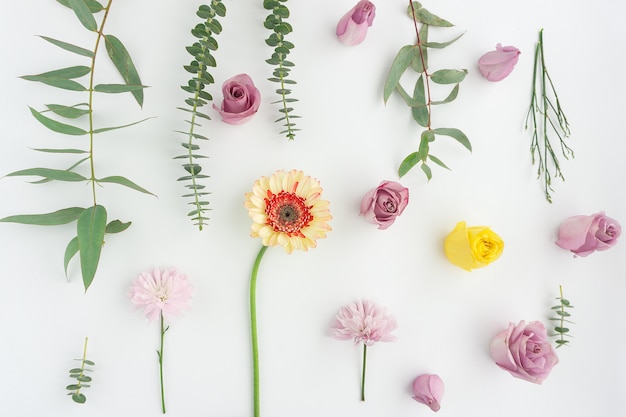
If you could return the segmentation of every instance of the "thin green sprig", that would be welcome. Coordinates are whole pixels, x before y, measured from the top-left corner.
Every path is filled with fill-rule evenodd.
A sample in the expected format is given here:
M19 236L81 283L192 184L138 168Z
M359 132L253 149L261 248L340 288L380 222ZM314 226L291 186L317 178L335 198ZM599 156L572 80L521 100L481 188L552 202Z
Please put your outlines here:
M264 22L265 27L273 32L265 41L267 45L274 48L273 56L265 61L275 67L273 71L273 77L267 79L280 85L276 92L281 98L272 104L279 104L282 106L277 110L283 115L274 121L277 122L283 122L284 129L280 133L290 140L294 140L296 133L301 129L296 128L293 119L301 117L296 115L292 114L293 109L291 105L299 100L292 97L288 97L292 92L288 86L295 85L295 81L289 78L290 71L295 66L293 62L286 59L294 47L293 43L286 40L285 36L293 31L292 27L286 20L290 14L289 10L286 5L287 0L263 0L263 7L267 10L271 11Z
M81 362L80 368L73 368L69 370L70 378L76 379L76 383L68 385L66 389L70 391L67 395L70 395L73 401L77 403L82 404L86 402L86 396L80 391L91 386L88 384L93 379L84 373L92 370L85 366L93 366L96 364L86 358L87 350L88 338L85 337L82 359L74 359Z
M462 35L443 43L428 41L429 27L449 27L453 26L450 22L433 14L426 9L417 1L409 1L407 12L413 21L417 40L415 44L403 46L394 59L385 83L383 96L386 103L393 92L397 91L411 109L412 116L416 123L426 129L421 134L418 150L410 154L403 160L398 169L398 176L402 177L418 164L429 181L432 177L432 171L427 162L431 162L445 169L450 169L442 160L430 153L430 146L435 140L437 136L447 136L457 141L471 152L472 148L469 139L461 130L454 128L432 128L432 107L450 102L456 99L459 89L459 85L467 74L467 70L443 69L430 72L428 66L428 48L442 49L457 41ZM409 68L419 76L411 94L403 88L399 81ZM455 85L444 100L433 100L431 83L443 85ZM417 27L420 22L421 28Z
M566 144L565 139L569 137L571 133L567 118L563 111L556 89L546 67L543 38L543 28L539 32L539 40L535 49L533 69L532 91L530 105L526 116L525 129L529 129L529 122L532 129L532 136L530 148L533 166L537 161L537 178L542 178L545 196L548 202L552 203L552 178L551 169L554 169L554 176L564 181L559 160L550 138L550 132L556 135L559 141L561 154L565 159L574 158L574 151Z
M216 61L211 52L218 49L218 41L212 36L221 33L222 27L216 16L224 17L226 13L226 6L219 0L214 0L208 5L201 5L195 14L206 21L196 25L191 31L192 35L198 40L185 49L194 57L191 63L183 68L194 76L181 88L192 95L184 101L188 107L181 107L177 108L190 114L190 119L185 121L189 124L188 131L177 131L187 137L187 141L180 144L187 152L174 158L187 161L182 165L188 175L178 178L178 181L186 182L185 186L190 192L182 197L191 199L190 205L195 208L187 214L201 232L209 219L206 215L209 203L205 197L211 193L205 191L206 186L198 181L210 177L200 173L202 168L195 160L207 157L196 152L200 147L194 141L199 140L208 140L207 137L196 132L196 128L202 126L196 121L200 118L210 120L209 116L199 111L199 109L213 99L210 93L205 91L205 86L214 83L214 78L208 71L208 67L216 67Z
M254 417L260 417L260 380L259 361L258 338L256 304L256 286L259 267L264 255L267 250L268 246L263 245L260 250L254 262L250 282L249 297L251 329L252 354L253 366L253 407Z
M568 319L572 315L566 310L574 307L568 300L563 297L563 293L562 286L559 287L560 296L555 298L559 300L559 304L554 306L551 308L557 316L549 319L560 323L554 327L555 334L553 335L560 337L555 341L558 348L569 343L566 337L572 337L569 334L570 328L565 327L566 323L575 324Z
M165 327L164 322L163 314L161 311L160 318L160 349L156 351L158 356L159 368L160 390L161 397L162 413L165 414L166 412L165 398L164 385L163 362L164 348L164 341L165 333L169 330L169 326Z
M367 353L367 345L363 343L363 356L362 367L361 388L361 401L365 401L365 385L366 375Z
M127 50L118 38L104 31L112 4L111 0L104 6L95 0L56 0L61 4L71 9L83 27L96 36L94 48L90 50L67 42L43 36L41 38L59 48L89 60L89 65L77 65L33 75L21 76L25 80L37 82L65 90L87 93L87 101L72 105L48 104L43 112L30 108L32 116L46 128L56 133L73 136L87 136L86 148L41 148L36 151L54 154L71 154L80 156L79 160L66 169L46 168L31 168L8 173L7 177L35 176L40 178L34 184L43 184L51 181L82 182L90 185L92 206L64 208L50 213L19 215L4 217L0 221L34 225L61 225L76 222L76 235L67 245L64 256L64 266L66 277L69 263L78 253L85 292L89 288L95 276L106 234L120 233L128 228L131 223L117 220L107 222L107 209L97 201L96 185L114 183L147 194L153 194L125 177L117 175L98 178L96 174L95 153L95 135L131 126L148 120L144 119L123 125L96 128L94 122L94 109L95 93L114 94L129 92L133 95L139 106L143 106L143 85ZM95 84L95 71L98 53L103 41L108 56L124 80L124 84ZM77 120L87 118L87 129L75 125ZM78 171L87 162L89 175L85 176ZM79 80L88 75L88 85L84 86ZM104 14L99 25L96 21L95 14Z

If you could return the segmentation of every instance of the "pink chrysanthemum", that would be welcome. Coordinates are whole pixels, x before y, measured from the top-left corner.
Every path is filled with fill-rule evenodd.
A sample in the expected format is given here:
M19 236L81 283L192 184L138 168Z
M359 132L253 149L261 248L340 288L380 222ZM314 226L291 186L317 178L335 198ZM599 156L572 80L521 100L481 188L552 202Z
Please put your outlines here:
M143 308L144 313L149 320L157 320L162 313L165 318L169 316L179 314L188 308L191 298L192 288L185 275L173 269L163 270L155 269L151 272L142 272L133 282L130 289L130 298L133 303Z
M361 300L341 308L336 317L336 322L332 329L335 337L342 340L353 340L356 345L363 343L367 346L371 346L376 342L388 342L396 340L394 336L390 333L397 328L397 323L395 317L387 312L386 308L378 306L372 302L367 300Z

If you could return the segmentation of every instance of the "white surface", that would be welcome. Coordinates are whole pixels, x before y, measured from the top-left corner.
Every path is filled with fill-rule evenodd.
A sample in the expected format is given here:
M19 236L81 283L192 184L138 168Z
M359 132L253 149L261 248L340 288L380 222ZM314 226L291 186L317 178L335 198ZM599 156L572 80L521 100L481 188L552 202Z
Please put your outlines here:
M425 1L424 6L457 25L431 34L442 41L466 32L456 44L431 54L430 68L468 68L457 101L434 109L434 126L460 127L470 138L475 152L438 138L432 149L453 171L436 169L429 184L417 167L399 182L410 188L411 204L391 228L382 232L357 215L361 196L384 179L397 180L396 169L403 158L417 147L420 130L397 95L384 106L381 90L391 61L401 46L414 42L413 23L404 15L407 1L378 1L376 19L364 43L348 49L334 38L335 23L356 1L290 2L295 86L300 132L291 144L280 135L270 70L262 1L228 1L214 75L218 83L208 88L219 103L221 82L237 73L249 73L264 96L260 111L247 125L223 125L217 115L201 129L212 140L202 144L211 197L210 225L199 233L187 218L179 163L171 158L182 151L175 130L185 129L184 114L174 108L183 104L188 45L199 1L155 2L132 0L114 2L107 31L118 36L129 50L148 88L143 111L126 94L97 99L95 111L104 124L119 124L154 115L156 119L98 138L96 154L99 175L125 175L157 194L157 199L110 184L98 192L111 217L134 221L130 230L107 239L96 280L84 296L77 264L70 265L71 283L65 281L62 263L64 247L74 234L71 226L44 227L0 224L0 262L2 281L0 364L0 414L10 416L160 416L157 356L158 327L133 309L126 293L136 274L152 268L173 266L185 272L195 287L193 309L173 322L166 338L165 369L168 415L238 417L251 415L252 394L247 282L261 240L249 238L250 223L242 198L257 178L280 169L300 169L320 180L331 206L333 231L312 252L287 255L279 248L270 248L260 268L258 295L263 415L276 417L427 416L432 411L411 399L410 383L420 373L438 373L447 385L440 416L625 416L626 241L611 250L576 259L553 244L559 223L567 216L602 211L626 224L623 115L626 86L620 74L626 63L626 4L614 0L584 1L469 2ZM37 166L69 167L70 160L29 150L45 146L76 146L82 139L62 137L43 128L30 116L27 105L40 109L44 103L71 103L78 95L16 78L82 62L80 58L50 45L33 35L45 35L91 47L92 40L69 11L52 0L14 2L0 14L2 148L0 166L1 173ZM547 62L572 126L575 160L562 163L567 182L556 182L553 205L547 203L530 161L529 134L522 129L529 98L534 43L543 26ZM560 284L574 305L571 347L558 349L560 362L542 386L515 379L492 363L488 350L491 338L511 321L546 320ZM367 402L359 402L360 351L328 335L336 310L359 298L369 298L389 308L398 317L397 342L377 345L368 351ZM0 217L90 204L88 190L77 184L30 185L18 178L0 179ZM489 267L469 273L450 264L443 255L443 239L460 219L472 225L489 225L506 241L504 255ZM479 75L475 60L498 43L517 46L523 53L512 75L500 83L489 83ZM97 363L85 405L76 405L66 395L67 371L81 353L84 336L90 336L88 357ZM96 72L105 83L117 79L103 56Z

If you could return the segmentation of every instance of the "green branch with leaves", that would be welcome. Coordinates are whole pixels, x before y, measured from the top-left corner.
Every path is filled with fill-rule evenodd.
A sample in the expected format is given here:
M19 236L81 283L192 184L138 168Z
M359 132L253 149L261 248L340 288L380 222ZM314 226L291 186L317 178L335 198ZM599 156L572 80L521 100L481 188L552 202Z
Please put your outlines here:
M559 287L560 296L555 298L559 300L559 304L551 307L556 316L549 319L558 323L554 328L555 334L553 335L559 338L555 341L558 348L569 343L569 340L565 337L571 337L569 334L570 329L566 327L566 323L575 324L569 320L571 314L567 310L574 307L569 301L563 297L563 293L562 286Z
M226 6L219 0L214 0L208 5L200 5L196 15L205 21L197 24L191 31L192 35L198 40L191 45L187 47L187 52L194 57L189 65L184 66L185 70L193 75L186 85L180 87L192 96L184 100L188 107L179 107L177 108L188 113L189 117L186 121L189 125L188 131L176 131L186 136L187 141L180 143L186 152L174 158L186 161L182 166L188 175L180 177L177 181L183 181L189 192L182 197L192 199L189 203L193 208L188 215L200 231L209 219L205 214L209 209L209 203L205 197L211 193L206 191L206 186L201 184L201 180L210 177L201 173L202 169L196 160L207 157L196 152L201 148L195 141L200 140L209 140L206 136L197 133L196 129L201 127L197 119L211 120L209 116L198 110L214 98L205 90L206 86L214 83L214 78L208 71L208 67L216 67L216 61L211 52L218 50L218 41L212 36L221 33L222 27L217 17L224 17L226 13Z
M407 10L414 24L417 40L415 44L403 46L394 59L384 86L384 100L386 104L393 92L398 92L410 109L415 122L426 129L421 134L418 150L408 155L399 166L398 173L400 178L411 170L418 163L429 181L432 177L432 171L428 163L431 162L446 169L450 169L445 163L430 152L431 145L439 135L453 138L471 152L472 148L469 139L461 130L454 128L432 128L432 111L433 107L453 101L458 95L460 82L464 79L468 70L442 69L431 72L429 68L429 48L440 49L447 47L459 39L462 34L453 39L446 42L429 42L429 27L449 27L453 26L450 22L433 14L426 9L417 1L409 2ZM400 82L403 75L410 70L419 75L411 93L406 90ZM455 85L443 100L434 100L432 96L434 87L431 83L442 85ZM417 27L420 22L421 28Z
M92 371L86 366L95 366L94 362L87 359L87 349L88 339L86 336L84 343L82 359L74 359L80 362L80 367L69 369L69 377L76 380L76 382L66 386L66 389L70 391L67 395L70 395L74 402L82 404L86 402L86 396L80 391L91 386L89 384L93 379L85 373Z
M537 161L537 178L542 178L545 196L548 202L552 202L551 191L553 193L551 169L554 169L554 175L564 181L565 179L561 171L558 155L550 139L550 131L558 137L561 153L565 159L574 158L574 151L564 142L571 134L567 118L563 111L556 89L546 67L543 38L543 28L539 33L539 40L535 49L533 69L532 91L530 104L526 118L525 129L532 128L532 136L530 148L533 166Z
M278 110L282 115L274 122L281 122L285 128L280 133L290 140L294 139L296 134L295 132L299 130L293 120L300 117L291 113L295 110L290 106L299 100L292 97L288 97L292 92L289 86L297 83L289 77L291 69L295 66L293 62L286 59L295 45L291 42L287 41L284 37L293 31L292 26L285 20L291 15L286 5L287 0L263 0L263 7L267 10L271 11L264 22L265 28L273 31L265 41L267 45L275 49L270 58L265 61L274 67L273 76L267 80L280 84L276 92L279 96L279 100L271 104L281 104Z
M64 256L64 265L66 277L69 263L78 253L85 292L89 288L95 276L106 234L119 233L127 229L131 222L108 221L107 209L97 201L96 185L116 184L147 194L153 194L129 179L119 175L102 177L96 176L95 136L106 132L135 125L147 119L116 126L96 127L94 121L94 106L96 93L112 94L131 93L139 106L143 105L143 85L127 49L118 38L104 31L111 6L112 0L104 6L95 0L56 0L62 5L72 10L82 26L95 36L94 48L89 49L49 37L41 36L44 40L65 51L76 55L87 61L87 65L77 65L45 72L40 74L23 76L25 80L43 83L52 87L84 94L87 98L77 104L66 105L56 104L45 104L46 109L39 111L30 106L30 111L34 118L45 127L55 133L86 138L82 148L40 148L35 151L53 154L76 155L79 159L67 168L31 168L8 173L7 177L39 177L33 184L40 184L55 181L84 183L90 185L90 207L73 207L61 209L50 213L18 215L1 218L0 222L10 222L34 225L63 225L76 222L76 235L67 245ZM95 74L98 52L103 43L107 55L123 79L124 83L95 83ZM99 25L96 20L96 15L102 15ZM87 84L79 80L87 77Z

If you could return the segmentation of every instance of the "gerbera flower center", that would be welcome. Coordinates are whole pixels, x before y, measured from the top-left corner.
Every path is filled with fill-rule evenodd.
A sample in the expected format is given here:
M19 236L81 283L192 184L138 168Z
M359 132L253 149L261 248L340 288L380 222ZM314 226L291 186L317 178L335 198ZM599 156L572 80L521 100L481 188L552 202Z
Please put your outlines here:
M268 198L266 198L266 213L268 217L267 222L276 232L282 232L290 235L294 234L299 235L302 228L306 227L313 218L309 207L305 204L305 200L301 197L295 194L282 191L278 194L274 194L268 191Z
M158 287L155 292L155 295L156 297L159 301L164 302L167 300L168 296L167 291L166 289L162 287Z

